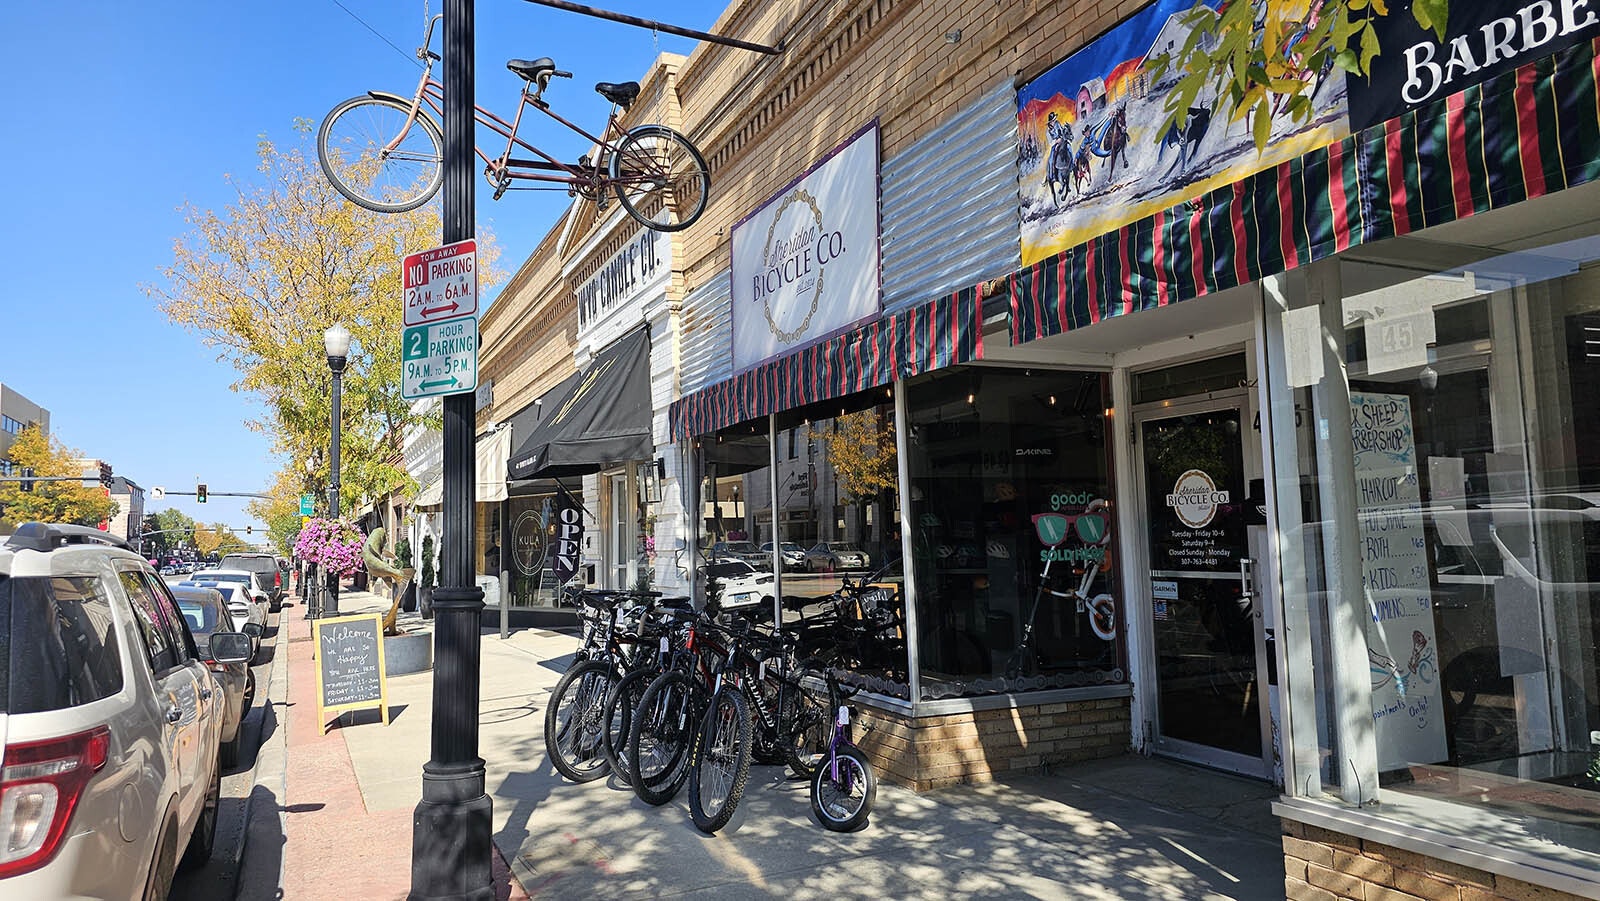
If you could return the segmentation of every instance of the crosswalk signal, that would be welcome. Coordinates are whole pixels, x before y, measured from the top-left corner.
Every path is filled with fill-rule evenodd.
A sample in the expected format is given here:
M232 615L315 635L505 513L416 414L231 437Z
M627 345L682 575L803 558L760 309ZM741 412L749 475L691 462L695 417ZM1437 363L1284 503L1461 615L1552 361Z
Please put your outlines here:
M24 467L20 473L24 480L20 482L20 490L24 492L33 492L35 484L31 479L35 474L33 467Z
M196 495L197 503L207 503L207 486L203 482L197 485Z

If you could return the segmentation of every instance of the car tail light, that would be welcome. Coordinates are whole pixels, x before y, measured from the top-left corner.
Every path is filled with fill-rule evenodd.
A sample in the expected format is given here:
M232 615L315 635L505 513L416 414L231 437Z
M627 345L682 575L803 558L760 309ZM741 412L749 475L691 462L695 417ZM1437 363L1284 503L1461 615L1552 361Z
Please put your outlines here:
M51 861L67 832L74 809L91 777L105 765L109 750L109 730L103 726L90 731L61 738L5 746L0 777L0 879L34 870Z
M275 571L274 576L274 588L282 588L282 571Z

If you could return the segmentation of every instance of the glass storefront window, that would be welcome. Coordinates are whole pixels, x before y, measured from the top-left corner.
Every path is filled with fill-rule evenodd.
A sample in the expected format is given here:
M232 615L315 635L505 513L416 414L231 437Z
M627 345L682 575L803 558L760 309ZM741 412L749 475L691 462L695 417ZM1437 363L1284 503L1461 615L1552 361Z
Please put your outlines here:
M1433 800L1471 805L1510 816L1518 826L1505 835L1600 852L1600 696L1596 684L1600 623L1600 302L1600 222L1588 214L1591 188L1518 206L1539 209L1541 241L1503 223L1536 221L1532 209L1485 214L1399 253L1381 244L1303 276L1315 285L1280 318L1286 348L1326 346L1321 377L1287 353L1271 386L1277 411L1315 411L1302 428L1278 430L1277 491L1290 635L1297 612L1310 623L1311 641L1289 647L1298 775L1290 792L1314 797L1336 785L1346 800L1381 801L1392 816ZM1448 828L1453 817L1433 814L1433 828Z
M1125 653L1119 630L1116 578L1108 550L1070 526L1112 497L1105 411L1109 405L1106 378L1098 373L963 367L907 383L909 512L918 619L917 647L922 698L928 700L1121 682L1125 677ZM1036 525L1036 516L1060 516Z

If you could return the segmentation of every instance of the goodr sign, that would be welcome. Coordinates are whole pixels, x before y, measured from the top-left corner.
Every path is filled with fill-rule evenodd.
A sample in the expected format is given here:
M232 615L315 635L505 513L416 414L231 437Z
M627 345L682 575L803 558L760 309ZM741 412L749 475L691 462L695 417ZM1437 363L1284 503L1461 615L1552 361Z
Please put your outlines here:
M879 134L876 120L735 226L732 238L731 292L734 371L739 371L827 337L879 313Z

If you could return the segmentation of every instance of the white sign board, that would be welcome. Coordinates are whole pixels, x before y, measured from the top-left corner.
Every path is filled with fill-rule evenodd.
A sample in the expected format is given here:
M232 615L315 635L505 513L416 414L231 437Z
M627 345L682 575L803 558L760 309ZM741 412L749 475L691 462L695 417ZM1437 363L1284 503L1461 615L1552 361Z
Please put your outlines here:
M477 386L478 323L475 316L465 316L455 319L404 328L402 339L402 396L409 399L473 392Z
M1428 558L1421 509L1417 460L1409 397L1394 394L1351 392L1351 410L1363 591L1368 613L1367 632L1372 704L1380 771L1444 760L1447 756L1436 627L1433 614Z
M151 500L156 501L164 500L166 496L166 488L158 486L150 488L150 496Z
M406 256L403 265L403 296L404 326L411 326L476 315L478 287L475 239L468 239Z
M734 227L732 237L731 290L733 350L733 368L737 372L818 341L878 314L881 308L879 265L879 132L875 121Z

